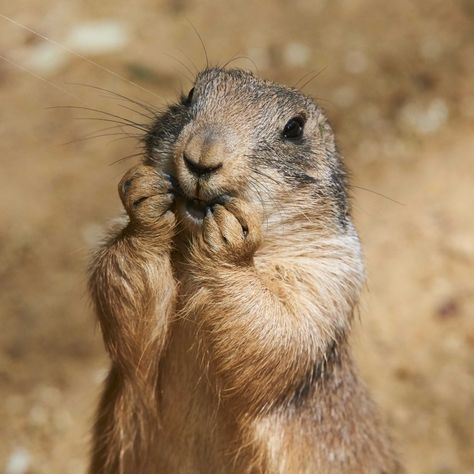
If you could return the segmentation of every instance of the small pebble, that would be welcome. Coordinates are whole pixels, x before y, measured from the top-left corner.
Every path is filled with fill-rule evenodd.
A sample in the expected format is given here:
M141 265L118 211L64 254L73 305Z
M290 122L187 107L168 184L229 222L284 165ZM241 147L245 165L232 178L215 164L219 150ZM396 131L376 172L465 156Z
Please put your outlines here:
M400 118L403 123L408 127L422 134L430 134L435 132L445 124L448 118L449 110L445 100L437 98L431 101L426 107L416 103L410 103L406 105L401 109Z
M47 42L41 42L29 48L29 53L26 62L27 67L42 75L51 75L59 71L68 61L68 53L58 46Z
M284 60L288 66L301 67L308 65L310 59L311 53L311 49L307 46L303 44L294 42L287 45L284 51Z
M26 449L20 447L15 449L8 459L5 469L5 474L25 474L28 470L30 466L31 462L31 457L29 453Z
M124 24L114 21L99 21L80 24L74 27L70 32L66 40L66 45L78 53L86 55L98 55L112 52L123 49L129 43L129 34L128 30Z

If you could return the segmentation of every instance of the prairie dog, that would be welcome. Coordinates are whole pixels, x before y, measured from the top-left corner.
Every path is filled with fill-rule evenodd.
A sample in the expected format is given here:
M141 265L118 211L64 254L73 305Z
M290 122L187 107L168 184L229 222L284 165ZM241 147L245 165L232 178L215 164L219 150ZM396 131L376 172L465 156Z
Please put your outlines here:
M128 217L94 256L90 273L90 289L112 365L97 414L90 473L148 474L157 473L393 473L402 471L378 420L374 407L355 373L347 340L353 313L364 279L359 240L351 220L346 176L328 120L316 102L295 89L269 82L243 70L210 68L199 73L190 92L156 118L145 137L146 151L142 164L131 169L119 183L119 193Z

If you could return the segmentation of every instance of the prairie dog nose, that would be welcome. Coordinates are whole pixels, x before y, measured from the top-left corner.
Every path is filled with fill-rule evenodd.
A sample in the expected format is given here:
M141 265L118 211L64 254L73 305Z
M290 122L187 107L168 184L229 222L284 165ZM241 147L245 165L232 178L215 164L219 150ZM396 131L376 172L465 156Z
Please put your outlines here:
M224 154L224 144L222 139L213 129L196 133L191 136L186 145L183 152L183 160L188 170L193 174L198 177L211 174L219 170L223 166Z

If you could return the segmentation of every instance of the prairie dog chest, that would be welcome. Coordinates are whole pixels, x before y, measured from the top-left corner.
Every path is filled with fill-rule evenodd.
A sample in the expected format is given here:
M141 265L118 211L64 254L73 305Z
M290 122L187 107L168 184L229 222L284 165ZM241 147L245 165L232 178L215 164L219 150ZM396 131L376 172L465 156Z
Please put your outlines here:
M210 371L206 370L208 363L204 358L196 335L196 321L177 320L171 329L169 343L161 364L161 373L159 381L160 425L157 450L162 472L191 473L201 472L205 473L222 472L222 467L227 465L229 451L234 442L233 437L235 430L231 419L225 415Z

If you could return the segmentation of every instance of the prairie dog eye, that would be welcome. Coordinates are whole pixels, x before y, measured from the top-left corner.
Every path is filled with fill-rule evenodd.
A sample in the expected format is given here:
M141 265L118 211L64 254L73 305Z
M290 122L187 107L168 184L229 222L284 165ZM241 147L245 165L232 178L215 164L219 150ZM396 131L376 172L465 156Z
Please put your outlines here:
M305 121L304 117L300 116L295 116L288 121L283 130L282 134L285 139L290 140L298 140L302 138L304 129Z
M189 92L186 98L184 99L183 104L187 106L191 105L191 104L193 97L195 88L193 87Z

